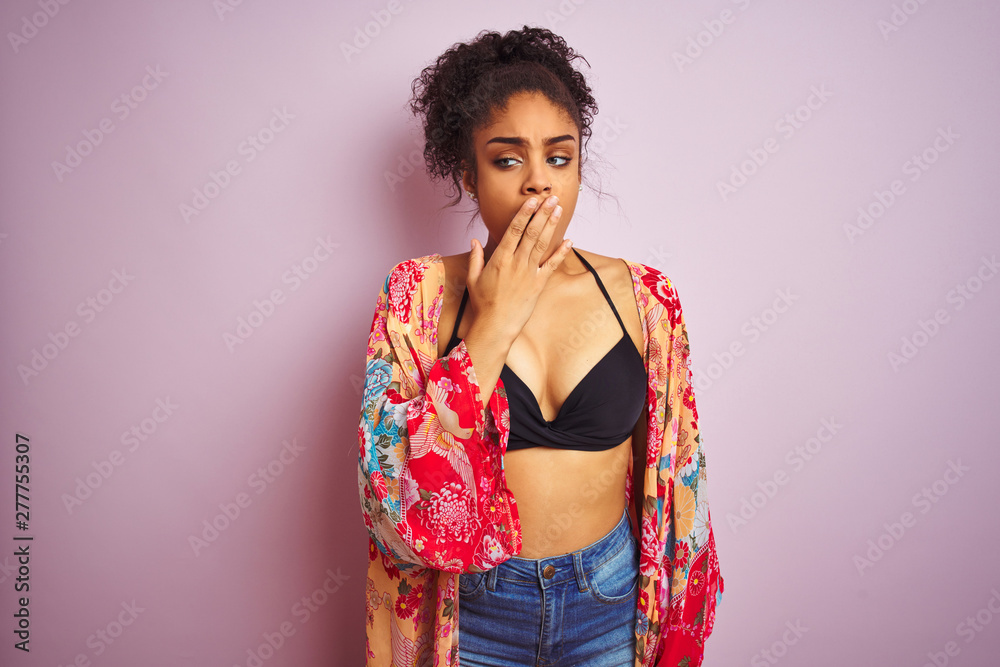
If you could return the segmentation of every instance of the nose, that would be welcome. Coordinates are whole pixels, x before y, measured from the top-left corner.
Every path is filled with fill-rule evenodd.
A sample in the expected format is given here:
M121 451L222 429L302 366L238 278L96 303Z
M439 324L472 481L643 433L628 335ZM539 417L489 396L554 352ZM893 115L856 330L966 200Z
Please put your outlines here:
M551 180L545 166L534 161L529 161L529 166L522 189L523 193L527 196L534 195L538 195L545 197L552 194L552 189Z

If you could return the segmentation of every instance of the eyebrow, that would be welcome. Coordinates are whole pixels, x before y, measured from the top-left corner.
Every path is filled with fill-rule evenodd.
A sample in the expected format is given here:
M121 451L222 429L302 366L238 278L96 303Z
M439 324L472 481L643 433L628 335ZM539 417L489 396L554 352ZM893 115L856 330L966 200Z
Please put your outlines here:
M486 142L486 146L493 143L499 143L520 146L525 146L527 142L523 137L494 137ZM555 137L547 138L542 141L545 146L569 140L576 142L575 136L567 134Z

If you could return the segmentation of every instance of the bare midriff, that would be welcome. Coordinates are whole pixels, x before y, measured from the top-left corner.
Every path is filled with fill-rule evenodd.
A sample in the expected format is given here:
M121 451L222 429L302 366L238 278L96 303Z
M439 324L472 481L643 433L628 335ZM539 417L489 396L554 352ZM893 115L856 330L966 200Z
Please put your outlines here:
M626 501L626 481L632 441L631 437L617 447L601 451L566 450L549 447L533 447L506 452L504 460L504 471L508 487L515 497L522 530L522 549L518 557L536 559L569 553L593 543L611 531L622 517Z

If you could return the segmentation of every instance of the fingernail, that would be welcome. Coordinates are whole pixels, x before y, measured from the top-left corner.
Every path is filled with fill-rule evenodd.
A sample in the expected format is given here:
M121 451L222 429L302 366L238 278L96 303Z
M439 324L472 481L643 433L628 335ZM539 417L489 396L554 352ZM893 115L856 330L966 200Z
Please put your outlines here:
M537 199L536 198L532 198L527 201L529 208L534 208L537 204Z
M562 209L561 205L557 205L553 210L553 215L554 217L558 217L561 213L563 209Z

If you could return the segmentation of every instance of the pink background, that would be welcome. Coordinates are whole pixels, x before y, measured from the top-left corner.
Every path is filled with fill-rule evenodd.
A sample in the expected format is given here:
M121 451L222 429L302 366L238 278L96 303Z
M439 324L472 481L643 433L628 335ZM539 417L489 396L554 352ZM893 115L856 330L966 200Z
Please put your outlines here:
M3 539L0 573L3 665L66 666L81 657L101 666L243 665L283 625L290 633L263 665L359 665L363 659L367 543L356 490L356 432L366 340L379 284L395 262L425 254L465 252L482 223L466 229L468 206L439 212L447 198L419 163L420 132L406 108L412 78L446 48L483 30L549 26L591 62L586 72L599 103L590 174L568 234L580 248L654 265L675 280L688 322L709 474L709 494L726 588L704 665L992 665L1000 649L997 464L1000 280L996 275L999 87L996 3L987 1L802 3L785 0L692 3L272 2L245 0L220 15L211 1L151 2L3 2L0 66L0 263L3 309L0 418ZM30 655L13 650L17 535L30 542ZM30 525L14 528L15 434L30 437ZM53 167L81 142L86 153L68 172ZM349 58L341 48L367 29L374 36ZM226 343L261 302L247 339ZM748 176L725 198L718 187L742 169ZM880 215L851 236L861 206ZM197 189L212 197L185 221ZM798 113L794 133L775 124ZM262 150L247 150L247 137L260 134ZM598 183L619 201L595 198Z

